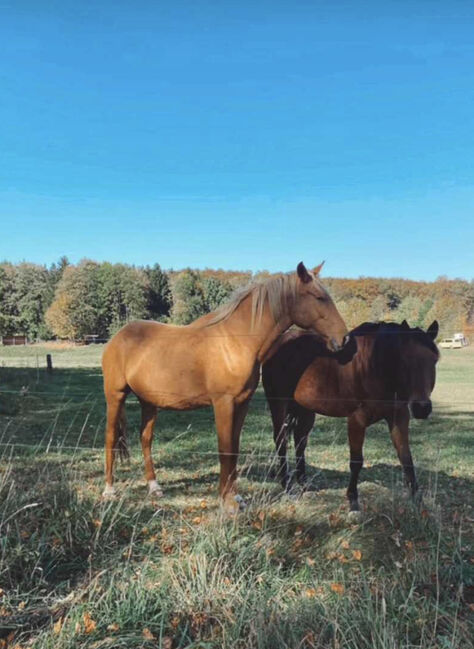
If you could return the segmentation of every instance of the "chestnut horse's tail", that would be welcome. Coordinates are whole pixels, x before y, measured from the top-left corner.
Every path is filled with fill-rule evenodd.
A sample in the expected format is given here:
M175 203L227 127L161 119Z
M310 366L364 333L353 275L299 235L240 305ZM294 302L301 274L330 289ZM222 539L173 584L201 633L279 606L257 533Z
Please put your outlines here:
M125 410L124 404L123 403L120 412L119 420L118 425L118 434L117 439L114 450L117 452L119 457L121 461L127 461L130 457L130 453L128 447L126 434L127 430Z

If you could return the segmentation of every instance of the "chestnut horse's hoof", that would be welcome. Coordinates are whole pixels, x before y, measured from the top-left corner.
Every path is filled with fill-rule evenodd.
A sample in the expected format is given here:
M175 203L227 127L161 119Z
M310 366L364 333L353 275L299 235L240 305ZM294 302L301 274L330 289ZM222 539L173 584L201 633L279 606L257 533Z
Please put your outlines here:
M237 495L229 495L225 497L223 503L222 502L224 512L228 515L233 516L244 510L246 508L246 504L244 500L240 495L236 494Z
M157 482L156 480L150 480L148 484L149 486L149 496L155 498L160 498L164 495L162 490L160 486Z
M247 505L244 499L238 494L234 496L234 499L238 506L239 511L244 511L242 510L246 509Z
M117 494L116 490L112 485L106 484L106 485L102 494L103 499L110 499L114 498Z

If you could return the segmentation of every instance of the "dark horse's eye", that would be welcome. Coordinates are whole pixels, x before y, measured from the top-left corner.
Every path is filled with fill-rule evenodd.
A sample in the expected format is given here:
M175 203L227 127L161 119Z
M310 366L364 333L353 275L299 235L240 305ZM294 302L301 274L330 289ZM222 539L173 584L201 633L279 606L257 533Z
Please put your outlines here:
M324 301L327 299L323 296L315 296L317 300L325 302Z

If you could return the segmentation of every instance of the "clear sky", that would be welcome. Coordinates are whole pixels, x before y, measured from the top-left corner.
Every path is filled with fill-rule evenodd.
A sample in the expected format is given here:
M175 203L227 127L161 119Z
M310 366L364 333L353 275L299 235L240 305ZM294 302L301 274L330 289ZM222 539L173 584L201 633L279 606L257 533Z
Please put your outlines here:
M276 271L292 269L300 259L312 265L327 259L326 274L334 276L374 275L432 279L441 274L470 278L474 277L474 2L470 0L343 1L335 0L180 0L0 0L0 258L50 263L65 253L74 263L83 257L140 264L159 263L166 268L209 267Z

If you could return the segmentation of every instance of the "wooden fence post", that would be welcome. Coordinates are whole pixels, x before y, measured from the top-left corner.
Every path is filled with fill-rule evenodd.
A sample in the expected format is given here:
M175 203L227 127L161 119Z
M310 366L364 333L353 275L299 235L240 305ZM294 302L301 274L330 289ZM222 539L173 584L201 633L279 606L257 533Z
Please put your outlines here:
M53 369L52 358L51 354L47 354L46 356L47 368L48 373L52 373Z

